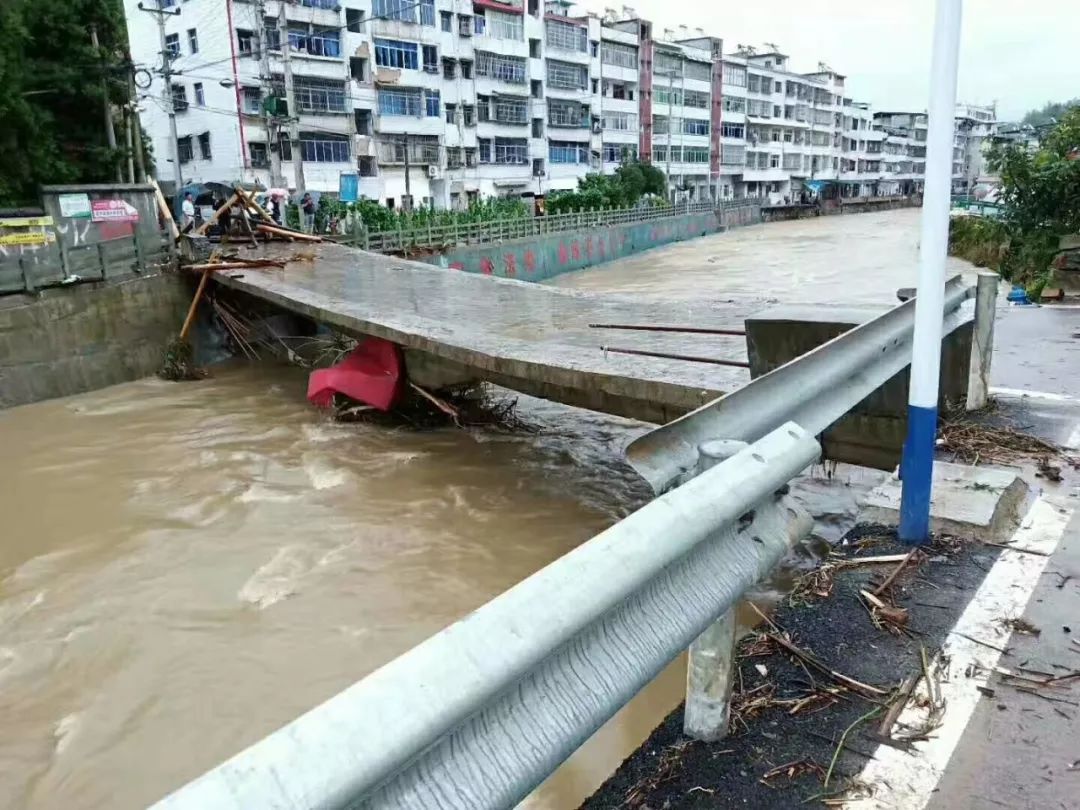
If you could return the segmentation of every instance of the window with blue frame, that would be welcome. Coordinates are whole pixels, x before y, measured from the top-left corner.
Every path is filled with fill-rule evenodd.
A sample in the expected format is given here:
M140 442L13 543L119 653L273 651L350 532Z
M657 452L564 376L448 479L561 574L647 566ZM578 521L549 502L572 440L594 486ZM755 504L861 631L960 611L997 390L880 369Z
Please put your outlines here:
M401 69L418 69L419 65L418 52L418 46L414 43L410 43L394 40L375 38L376 66Z
M301 0L301 5L307 7L336 10L340 5L339 0Z
M425 106L425 112L427 117L439 117L441 114L441 105L440 92L437 90L424 90Z
M435 26L435 15L434 0L405 0L373 0L373 19L381 19L394 20L413 23L419 22L424 25Z
M710 124L708 120L684 118L683 121L683 133L691 135L708 135L710 130Z
M588 145L584 143L549 141L549 161L554 164L578 164L589 163L589 150Z
M378 94L378 105L380 114L392 116L421 116L421 108L422 97L419 90L388 89L379 89Z

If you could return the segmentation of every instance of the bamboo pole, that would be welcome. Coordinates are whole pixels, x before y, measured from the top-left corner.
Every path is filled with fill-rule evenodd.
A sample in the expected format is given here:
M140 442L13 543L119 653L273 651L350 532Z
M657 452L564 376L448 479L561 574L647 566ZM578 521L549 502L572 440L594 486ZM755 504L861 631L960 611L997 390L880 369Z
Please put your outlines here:
M181 329L179 337L180 341L186 341L191 329L193 325L199 302L204 292L211 274L213 270L208 268L204 270L198 286Z
M198 228L193 231L193 235L201 236L212 224L216 223L221 214L229 209L237 200L237 195L234 193L225 203L216 210L211 218L205 222Z
M149 182L153 187L158 207L170 230L173 240L179 239L179 229L167 202L157 182L152 178L148 178Z

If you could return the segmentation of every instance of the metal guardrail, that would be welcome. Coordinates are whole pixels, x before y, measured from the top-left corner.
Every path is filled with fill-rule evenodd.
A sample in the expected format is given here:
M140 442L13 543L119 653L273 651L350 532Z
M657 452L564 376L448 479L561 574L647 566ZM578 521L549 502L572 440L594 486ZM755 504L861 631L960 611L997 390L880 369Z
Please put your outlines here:
M668 491L693 474L698 462L698 447L702 442L719 438L753 442L788 421L796 423L817 436L910 363L914 322L915 298L906 302L703 407L633 441L626 450L628 461L658 492ZM958 275L945 284L943 335L947 335L971 317L958 311L961 303L973 294Z
M785 484L821 456L816 436L909 363L915 301L909 301L717 401L632 443L630 459L661 494L654 501L367 677L159 802L158 810L437 808L480 810L513 807L685 648L713 627L810 527L809 517L781 495ZM944 335L969 318L958 309L971 292L956 278L945 286ZM717 440L745 440L745 448L713 467Z
M657 499L361 681L158 803L157 810L244 810L272 808L335 810L366 808L508 808L516 804L778 562L795 540L809 530L809 518L779 497L778 490L820 456L820 445L796 425L786 425L671 493Z
M455 223L448 225L402 226L396 230L370 231L360 227L343 237L344 243L372 251L386 253L425 250L442 250L458 246L495 243L561 232L599 228L663 220L695 213L716 213L760 205L760 200L746 200L684 204L668 207L642 207L585 211L536 217L509 218L484 222Z

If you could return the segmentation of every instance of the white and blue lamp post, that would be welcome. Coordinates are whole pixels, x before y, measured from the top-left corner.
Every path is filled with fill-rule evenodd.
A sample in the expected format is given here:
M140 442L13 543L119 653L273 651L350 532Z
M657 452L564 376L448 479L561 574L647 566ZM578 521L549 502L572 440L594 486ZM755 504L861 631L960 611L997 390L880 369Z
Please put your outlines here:
M937 418L945 276L949 222L962 0L937 0L931 71L926 171L921 226L920 253L910 378L908 426L901 465L902 491L899 532L901 540L910 544L922 544L929 540L930 505Z

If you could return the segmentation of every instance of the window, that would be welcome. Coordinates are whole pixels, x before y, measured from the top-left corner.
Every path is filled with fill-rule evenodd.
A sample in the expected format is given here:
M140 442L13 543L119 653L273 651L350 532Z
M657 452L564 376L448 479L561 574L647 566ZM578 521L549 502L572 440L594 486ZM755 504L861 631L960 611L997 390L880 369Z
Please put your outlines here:
M171 85L171 95L174 108L179 111L187 109L188 105L186 92L186 88L183 84L175 83Z
M297 110L301 112L346 112L346 106L345 83L306 77L297 77L294 85Z
M472 36L473 21L470 15L462 14L458 14L458 24L459 36L466 37Z
M745 164L747 155L744 146L722 145L721 158L722 165L735 166L741 166Z
M354 110L354 120L357 134L363 136L371 136L373 133L372 114L370 109L364 109L358 108Z
M372 177L377 175L377 167L376 158L369 156L359 156L357 159L358 174L362 177Z
M687 61L685 73L686 78L702 81L711 81L711 64L707 63L692 61Z
M337 136L320 133L308 133L300 132L301 157L305 162L343 163L351 162L349 140L348 136Z
M547 63L547 73L548 83L552 88L572 90L582 90L587 89L589 85L588 69L586 66L554 61L549 59Z
M476 72L478 76L484 76L515 84L524 84L526 80L526 62L525 58L512 57L478 50L476 54Z
M541 40L537 39L529 39L529 54L531 58L541 58L542 52L541 47Z
M438 55L437 48L432 45L422 45L422 51L424 70L431 73L437 73L439 69Z
M544 135L544 120L540 118L534 118L532 121L532 128L531 133L533 138L542 138Z
M793 143L793 131L789 129L783 129L783 138L784 142L789 143Z
M603 117L603 128L608 129L622 131L636 131L638 128L638 122L636 114L625 112L606 112Z
M676 77L681 77L683 73L683 62L680 56L664 52L657 52L654 61L656 74L670 74L674 73Z
M789 153L783 156L782 164L782 168L789 170L800 170L802 163L802 155Z
M457 64L455 60L450 58L443 58L443 76L447 79L453 79L456 77L457 69Z
M528 99L521 97L496 96L494 107L494 121L498 123L523 125L528 123Z
M666 116L660 116L654 115L652 121L654 134L669 134L669 118ZM678 118L674 119L676 129L679 127Z
M193 55L199 53L199 46L198 42L197 31L195 28L187 29L187 34L190 51Z
M601 58L603 63L632 69L637 68L638 57L637 48L633 46L619 43L607 42L603 42L601 50Z
M684 102L685 106L703 109L708 109L709 105L710 97L708 93L693 91L686 91L684 95Z
M198 82L193 84L194 102L197 106L205 106L204 84L200 82Z
M421 25L434 27L435 23L435 13L434 0L420 0L420 4L419 8L420 14L420 21Z
M423 24L433 25L433 0L421 0L419 16L417 11L418 7L416 0L373 0L372 14L374 18L416 23L418 16L423 17L425 12L432 13L432 20Z
M778 81L777 80L774 84L774 93L778 93L782 92L782 83Z
M211 160L212 158L210 138L210 132L204 132L198 136L198 142L202 159L207 160Z
M351 56L349 60L350 72L351 78L360 83L367 83L369 80L368 68L367 64L368 60L362 57Z
M262 96L260 88L254 87L244 87L242 91L242 111L246 114L256 115L262 113Z
M629 144L604 144L602 152L603 161L607 163L620 163L624 160L637 160L637 148Z
M527 148L527 139L497 138L493 139L478 139L479 163L490 163L506 165L527 165L528 161Z
M289 43L292 50L306 53L316 56L340 57L341 53L340 38L340 32L336 29L320 29L316 28L311 31L305 30L289 30Z
M170 34L165 36L165 50L169 53L171 58L175 59L181 57L181 49L179 37L179 34Z
M346 8L346 30L352 33L362 33L364 29L365 15L365 11L356 9Z
M487 22L485 13L481 9L474 18L474 30L477 35L484 35L486 31Z
M588 49L587 29L582 26L556 20L548 19L545 24L546 32L546 44L550 47L563 50L587 53Z
M701 119L683 119L683 126L682 130L684 134L691 135L708 135L710 131L710 121Z
M252 30L237 29L236 33L237 37L237 47L240 54L245 55L250 55L254 53L256 39L255 34Z
M476 110L474 105L464 104L462 107L462 112L463 124L467 127L471 127L475 125L476 121Z
M262 142L248 142L248 153L252 168L264 168L269 166L269 156L267 144Z
M739 65L724 63L722 69L722 74L723 84L738 87L746 87L747 83L747 73L745 68Z
M440 11L440 26L442 31L447 32L452 32L453 26L453 13L446 11Z
M747 115L765 118L771 118L773 107L769 102L753 99L747 100Z
M447 147L446 151L447 157L447 169L459 169L463 167L464 163L464 151L462 147Z
M437 90L424 90L425 108L426 117L439 117L441 114L441 105L440 92Z
M554 164L583 164L588 163L589 157L588 145L584 143L549 141L549 161Z
M378 92L378 105L380 114L391 116L421 116L421 92L416 89L390 89L380 88Z
M589 126L590 116L590 111L587 106L574 102L551 99L548 102L548 115L547 119L549 127L566 128L581 128Z
M769 157L769 168L780 168L780 156L776 154L770 154Z
M724 137L737 138L741 139L745 137L745 125L741 124L722 123L721 134Z
M524 35L523 18L517 14L510 14L490 10L486 12L487 26L487 35L492 38L509 40L524 41Z
M181 164L185 164L192 161L194 157L192 139L189 135L177 139L177 148L179 159Z
M418 69L418 49L416 44L394 40L375 38L375 46L376 62L377 66L401 69Z
M655 103L658 105L671 105L682 106L682 95L679 89L657 86L654 92Z
M336 10L339 4L337 0L302 0L301 5L307 7L319 8L332 10Z
M688 146L683 149L683 162L690 163L708 163L710 159L710 151L708 147L692 147Z
M543 82L539 80L532 80L530 86L530 96L537 99L543 98Z
M473 74L473 62L470 60L463 59L460 61L461 73L462 77L466 79L471 79Z
M729 96L723 96L723 110L726 112L745 113L746 109L746 99L741 97Z
M457 104L447 103L445 106L445 119L448 124L456 125L457 121Z

